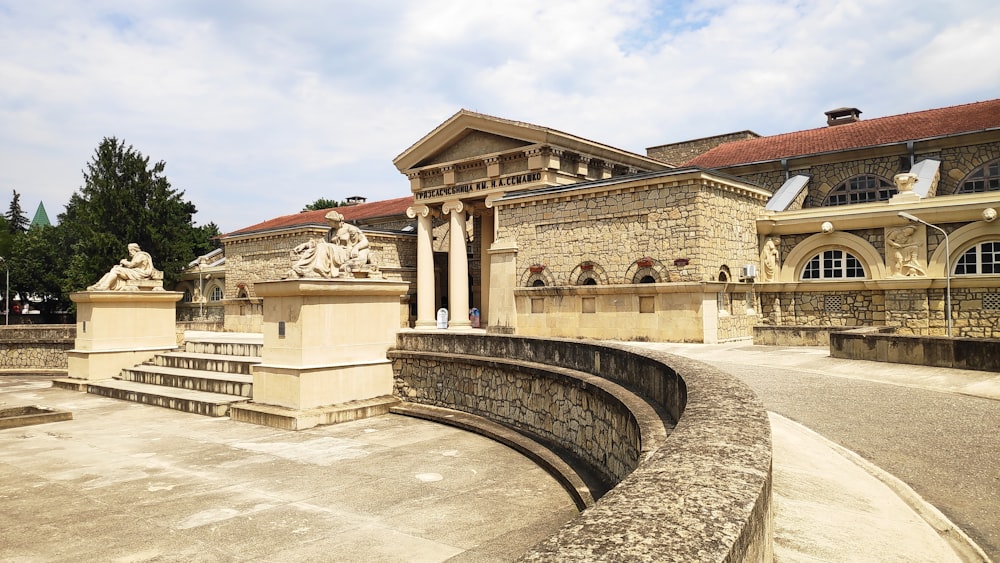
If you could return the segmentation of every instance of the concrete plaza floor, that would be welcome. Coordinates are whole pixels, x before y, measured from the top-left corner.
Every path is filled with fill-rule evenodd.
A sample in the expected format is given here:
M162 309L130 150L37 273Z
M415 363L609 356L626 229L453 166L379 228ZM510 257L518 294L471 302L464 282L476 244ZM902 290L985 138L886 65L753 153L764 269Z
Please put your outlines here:
M553 533L576 513L570 498L550 476L517 453L487 439L449 427L395 415L294 432L193 415L49 387L47 376L0 376L0 407L37 404L73 411L74 420L0 431L0 561L512 561L536 542ZM775 547L777 561L980 561L981 552L943 516L879 469L796 423L771 414L774 445Z

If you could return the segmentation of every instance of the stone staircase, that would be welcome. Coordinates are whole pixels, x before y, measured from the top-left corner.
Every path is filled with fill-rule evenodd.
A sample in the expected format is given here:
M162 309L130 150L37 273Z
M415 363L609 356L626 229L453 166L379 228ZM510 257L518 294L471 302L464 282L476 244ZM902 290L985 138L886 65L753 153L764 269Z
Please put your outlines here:
M231 404L248 402L252 396L252 383L251 366L261 363L263 339L261 334L194 332L185 333L185 342L182 350L159 354L149 361L131 368L124 369L114 379L88 382L86 392L99 395L215 417L228 416Z

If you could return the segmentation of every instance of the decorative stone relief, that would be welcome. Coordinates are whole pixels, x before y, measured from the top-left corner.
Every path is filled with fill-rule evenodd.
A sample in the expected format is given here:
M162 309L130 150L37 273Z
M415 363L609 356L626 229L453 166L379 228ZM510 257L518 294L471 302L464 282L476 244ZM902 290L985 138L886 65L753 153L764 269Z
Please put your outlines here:
M778 269L780 266L780 256L778 248L781 240L770 237L764 243L760 258L761 266L761 281L776 281Z
M892 272L891 277L919 277L926 276L923 255L927 252L920 236L922 230L915 225L908 225L899 228L886 229L886 255L887 269Z

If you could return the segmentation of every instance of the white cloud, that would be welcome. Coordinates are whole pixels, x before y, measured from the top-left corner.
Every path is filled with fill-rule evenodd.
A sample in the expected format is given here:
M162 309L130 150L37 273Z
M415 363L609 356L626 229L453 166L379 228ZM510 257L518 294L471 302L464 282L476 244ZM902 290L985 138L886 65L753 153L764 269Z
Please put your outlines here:
M1000 18L1000 8L989 0L962 3L840 0L698 0L680 3L647 0L509 1L499 5L448 0L347 2L120 2L0 2L0 155L0 203L16 188L29 212L42 200L54 217L82 182L82 170L103 136L118 136L155 161L165 160L170 181L200 208L198 222L214 221L227 231L297 210L317 198L362 195L377 199L407 195L408 183L390 164L393 158L460 108L536 123L641 153L646 146L745 129L767 134L822 126L824 110L846 105L860 107L868 118L995 97L1000 77L1000 39L988 27Z

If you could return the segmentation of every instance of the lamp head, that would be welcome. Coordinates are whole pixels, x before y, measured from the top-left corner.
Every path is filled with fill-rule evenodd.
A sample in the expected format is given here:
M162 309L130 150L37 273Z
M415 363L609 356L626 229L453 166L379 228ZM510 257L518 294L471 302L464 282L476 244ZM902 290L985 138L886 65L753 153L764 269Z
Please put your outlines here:
M922 223L924 222L915 216L905 212L901 211L898 212L898 216L912 222Z

